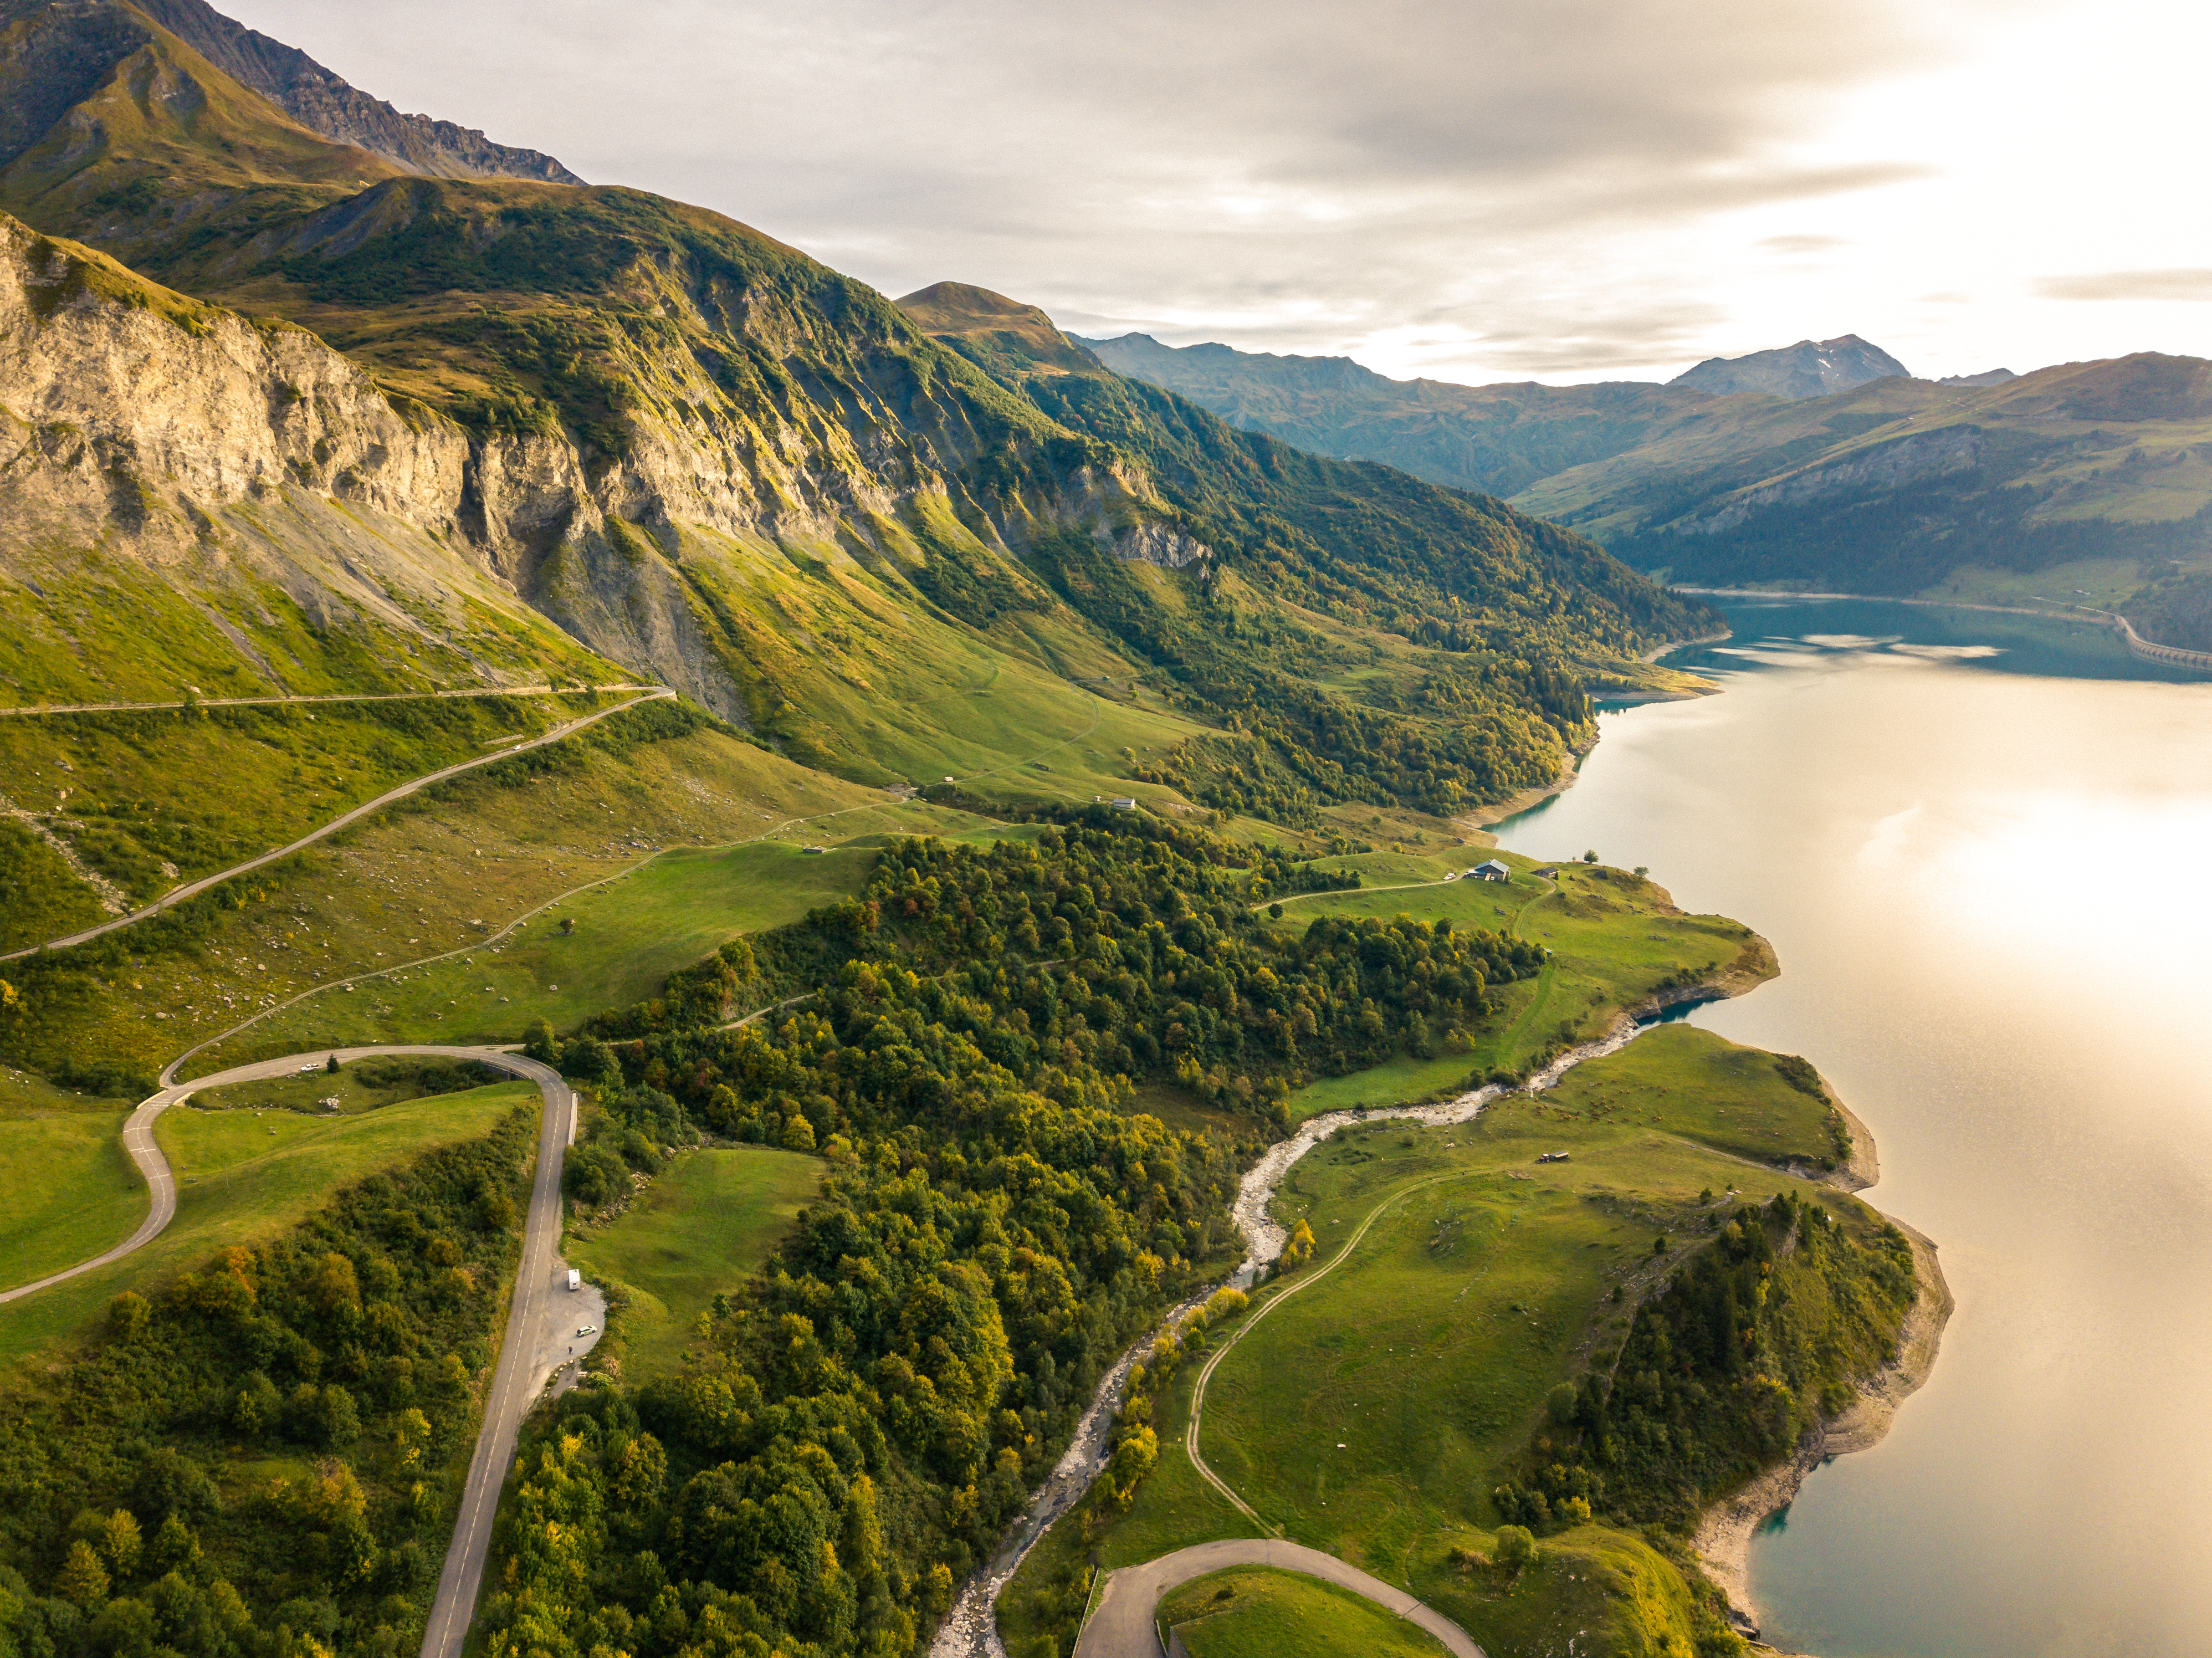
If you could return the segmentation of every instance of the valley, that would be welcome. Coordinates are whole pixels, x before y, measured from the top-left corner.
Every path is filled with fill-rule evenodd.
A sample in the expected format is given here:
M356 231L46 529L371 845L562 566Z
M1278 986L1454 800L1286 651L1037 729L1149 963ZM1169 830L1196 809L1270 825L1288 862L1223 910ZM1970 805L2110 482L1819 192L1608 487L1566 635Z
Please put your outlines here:
M1781 964L1752 926L1681 909L1648 870L1496 851L1481 826L1571 783L1600 736L1596 696L1694 701L1715 682L1657 659L1727 623L1590 538L1668 525L1615 461L1752 488L1850 398L1883 419L1826 426L1840 466L1928 410L1889 379L1796 403L1682 386L1550 399L1563 429L1513 451L1543 516L1452 482L1294 445L1101 360L1026 301L954 280L891 298L751 227L380 102L296 52L185 0L9 0L0 68L0 1647L35 1658L745 1658L916 1654L1003 1632L1012 1658L1067 1658L1108 1572L1219 1539L1287 1538L1433 1608L1427 1634L1266 1561L1174 1589L1191 1652L1387 1650L1734 1655L1746 1645L1692 1540L1700 1516L1880 1387L1917 1289L1905 1236L1850 1194L1855 1131L1810 1063L1648 1019L1771 981ZM2095 390L2024 379L1946 397L2019 399L2023 421ZM151 1193L124 1158L126 1114L213 1078L152 1119ZM2195 460L2177 440L2158 516L2181 524Z

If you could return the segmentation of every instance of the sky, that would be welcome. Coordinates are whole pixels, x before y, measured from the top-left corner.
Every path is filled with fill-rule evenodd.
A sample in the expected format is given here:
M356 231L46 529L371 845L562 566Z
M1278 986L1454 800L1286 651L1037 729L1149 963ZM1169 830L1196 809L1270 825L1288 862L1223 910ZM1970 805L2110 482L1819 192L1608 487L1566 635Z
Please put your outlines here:
M940 279L965 281L1041 306L1067 331L1353 358L1383 374L1474 383L1666 379L1701 359L1857 332L1929 377L2159 350L2212 356L2212 171L2207 169L2202 67L2212 52L2212 11L2165 0L812 0L806 6L726 0L218 0L219 9L308 52L374 95L553 154L591 182L633 185L726 212L896 296Z

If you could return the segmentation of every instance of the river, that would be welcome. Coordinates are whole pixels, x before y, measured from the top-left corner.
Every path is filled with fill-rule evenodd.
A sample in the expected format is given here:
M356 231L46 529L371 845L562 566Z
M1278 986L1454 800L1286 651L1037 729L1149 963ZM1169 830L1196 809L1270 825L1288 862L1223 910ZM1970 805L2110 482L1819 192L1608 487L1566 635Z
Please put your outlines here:
M1935 1238L1958 1303L1935 1374L1878 1448L1826 1465L1753 1545L1751 1580L1769 1641L1827 1658L2160 1658L2212 1652L2212 1421L2203 1383L2212 1350L2212 686L2132 663L2101 630L2008 615L1859 602L1729 604L1735 639L1669 659L1720 677L1722 695L1602 714L1603 738L1571 792L1498 828L1509 848L1648 866L1685 907L1741 918L1776 944L1784 976L1743 998L1701 1008L1692 1020L1732 1038L1812 1058L1875 1133L1882 1175L1869 1199Z

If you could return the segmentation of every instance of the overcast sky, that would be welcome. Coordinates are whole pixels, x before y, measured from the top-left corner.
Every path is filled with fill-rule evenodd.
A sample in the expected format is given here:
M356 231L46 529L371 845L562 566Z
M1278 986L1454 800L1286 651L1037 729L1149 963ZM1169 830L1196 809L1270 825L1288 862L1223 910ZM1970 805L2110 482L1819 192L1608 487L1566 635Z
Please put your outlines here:
M1664 379L1700 358L1856 331L1929 376L2157 350L2212 356L2212 221L2203 77L2212 40L2205 8L2169 0L1152 0L1076 5L1061 0L216 0L220 9L299 46L374 94L552 153L591 181L635 185L727 212L894 295L951 277L1040 304L1069 331L1352 356L1388 374L1470 380Z

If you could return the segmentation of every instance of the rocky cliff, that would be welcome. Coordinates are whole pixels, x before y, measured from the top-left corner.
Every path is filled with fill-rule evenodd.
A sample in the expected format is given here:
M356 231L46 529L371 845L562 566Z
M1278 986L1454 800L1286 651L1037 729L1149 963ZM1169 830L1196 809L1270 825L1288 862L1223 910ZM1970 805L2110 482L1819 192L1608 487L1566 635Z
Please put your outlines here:
M662 676L732 720L751 720L771 689L708 590L787 546L850 568L858 558L902 590L933 560L1011 561L1009 544L945 479L986 441L959 399L918 383L895 388L899 408L850 384L827 406L795 399L736 414L690 359L639 350L630 362L635 389L593 444L550 418L469 426L414 398L388 394L363 368L301 326L247 318L148 283L101 254L0 219L0 562L33 594L84 581L167 588L188 613L209 614L204 587L233 593L250 611L281 593L313 629L340 623L394 632L465 674L469 606L492 605L526 635L548 635L542 617L625 670ZM1064 467L1048 486L1009 493L995 519L1019 540L1042 529L1075 526L1118 556L1180 568L1206 550L1172 524L1139 471L1109 463ZM289 687L279 648L228 619L216 629L262 673ZM21 686L26 695L96 695L98 664L81 660L78 672ZM908 524L936 524L938 544L925 549ZM979 379L955 361L936 377ZM70 631L58 613L44 624L58 639Z
M196 683L281 692L536 679L548 671L611 677L588 652L549 627L455 533L471 469L471 443L458 425L420 407L398 410L361 370L303 329L248 319L147 283L89 249L44 237L0 215L0 581L10 628L1 659L13 701L169 697Z

